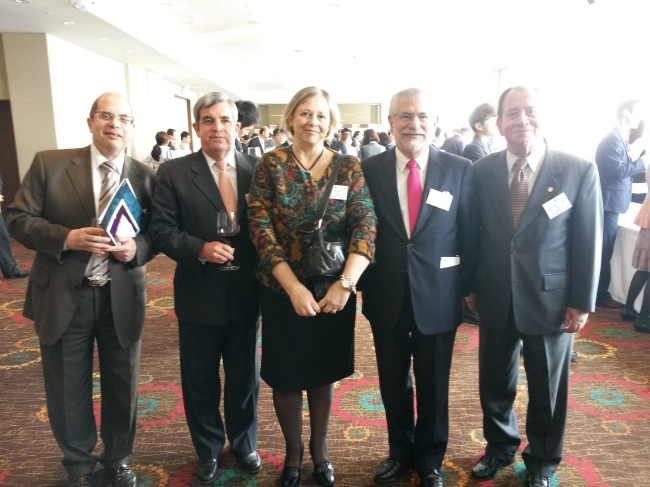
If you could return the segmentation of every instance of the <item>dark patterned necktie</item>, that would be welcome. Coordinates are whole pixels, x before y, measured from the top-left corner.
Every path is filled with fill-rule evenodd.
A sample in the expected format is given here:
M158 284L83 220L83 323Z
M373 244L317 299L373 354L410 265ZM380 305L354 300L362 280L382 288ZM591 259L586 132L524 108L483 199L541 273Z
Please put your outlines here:
M525 170L527 163L526 159L518 159L513 166L513 176L510 187L510 197L513 225L515 229L516 229L527 202L528 196L528 179L526 175Z
M102 177L99 201L98 206L98 215L101 216L117 191L120 180L120 175L113 161L106 161L99 167ZM109 253L107 252L103 255L93 254L91 277L99 277L108 278L110 274L108 262Z

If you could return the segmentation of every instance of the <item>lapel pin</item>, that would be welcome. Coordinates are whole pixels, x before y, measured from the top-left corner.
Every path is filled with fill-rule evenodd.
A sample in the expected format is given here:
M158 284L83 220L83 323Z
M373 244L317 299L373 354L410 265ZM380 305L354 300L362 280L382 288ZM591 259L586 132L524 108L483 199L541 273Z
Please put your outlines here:
M548 193L552 193L554 188L552 187L548 187L547 190Z

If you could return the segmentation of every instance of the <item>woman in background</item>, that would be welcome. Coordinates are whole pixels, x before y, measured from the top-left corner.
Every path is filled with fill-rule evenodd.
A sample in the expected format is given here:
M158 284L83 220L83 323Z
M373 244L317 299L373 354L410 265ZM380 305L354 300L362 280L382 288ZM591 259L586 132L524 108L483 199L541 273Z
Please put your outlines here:
M156 170L160 164L161 164L172 158L172 152L169 147L170 136L165 131L156 132L156 145L153 146L151 153L144 158L142 162Z
M364 159L370 156L378 154L386 151L386 148L379 144L379 137L374 129L365 129L364 134L362 145L359 151L359 158Z

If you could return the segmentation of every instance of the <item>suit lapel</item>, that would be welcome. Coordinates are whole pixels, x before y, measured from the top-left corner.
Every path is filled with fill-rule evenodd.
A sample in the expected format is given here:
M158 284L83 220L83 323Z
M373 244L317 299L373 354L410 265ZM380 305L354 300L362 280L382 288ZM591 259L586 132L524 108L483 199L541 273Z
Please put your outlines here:
M505 229L509 234L513 234L513 225L508 182L508 172L506 158L506 152L504 149L492 162L489 173L489 177L483 182L478 182L478 184L484 184L495 208L495 212L499 217Z
M536 217L539 212L543 210L542 205L562 192L561 189L561 184L558 179L562 171L556 152L549 149L541 166L533 187L531 191L526 205L515 233L521 233Z
M218 211L225 211L225 205L220 194L212 172L202 151L200 149L195 155L191 168L191 170L194 174L192 181L195 185Z
M407 241L408 237L401 211L401 207L397 188L396 161L396 154L395 149L391 149L381 161L377 161L378 167L378 176L381 186L381 190L380 195L377 195L377 199L381 198L386 201L386 206L390 220L388 223L394 227Z
M424 227L427 220L433 212L433 206L425 202L430 190L433 189L440 190L447 172L446 166L440 162L440 154L436 149L430 148L426 178L423 187L422 203L414 231L414 234ZM455 197L459 195L451 195Z
M240 218L245 213L247 206L247 196L250 191L252 175L252 170L251 165L244 155L236 151L235 153L235 157L237 172L237 190L238 214Z
M76 155L71 159L71 164L68 166L67 171L74 189L79 199L89 221L96 217L95 199L93 189L93 183L91 162L90 153L90 146L87 146L82 154Z
M141 186L143 182L141 177L140 172L135 162L129 156L125 156L124 167L121 180L128 179L134 192L136 196L139 195L139 191Z

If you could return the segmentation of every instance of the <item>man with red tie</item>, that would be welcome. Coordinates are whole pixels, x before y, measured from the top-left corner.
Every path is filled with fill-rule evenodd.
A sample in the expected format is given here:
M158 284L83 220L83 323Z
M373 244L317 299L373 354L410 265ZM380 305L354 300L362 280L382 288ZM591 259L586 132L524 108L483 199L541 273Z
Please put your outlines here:
M438 121L430 96L421 90L414 88L398 92L391 99L388 119L397 147L363 160L363 172L375 204L378 220L375 263L369 267L363 281L363 312L369 320L373 331L381 393L387 419L389 446L389 457L380 463L373 479L379 483L395 482L410 465L418 469L422 486L441 487L445 485L440 470L448 442L448 388L453 346L457 328L462 320L461 298L468 294L471 274L474 267L478 229L476 204L472 191L472 166L469 160L439 150L429 144ZM417 423L415 419L413 383L410 368L412 359L417 390Z
M259 316L258 283L253 274L256 252L249 238L246 214L247 199L256 158L236 151L234 144L240 128L237 106L225 94L210 91L196 102L193 111L195 133L202 143L199 151L161 165L157 173L159 184L153 203L150 234L155 247L177 262L174 280L175 311L178 318L181 376L185 411L191 437L199 459L197 471L198 480L204 484L219 483L218 459L227 437L232 452L246 473L257 474L261 469L261 461L257 451L257 404L259 392L259 361L256 336ZM225 242L217 232L217 217L220 212L236 212L239 232ZM219 371L222 358L224 371L224 420L219 411L222 389ZM235 266L229 268L223 264L232 261Z

